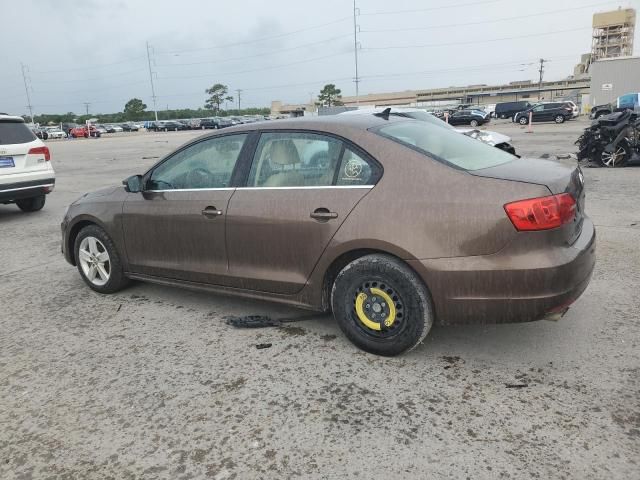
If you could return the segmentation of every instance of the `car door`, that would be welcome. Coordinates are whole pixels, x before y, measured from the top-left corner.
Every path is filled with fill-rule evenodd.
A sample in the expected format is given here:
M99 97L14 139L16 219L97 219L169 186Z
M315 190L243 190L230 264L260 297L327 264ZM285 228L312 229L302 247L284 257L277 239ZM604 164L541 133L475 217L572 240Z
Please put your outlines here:
M303 288L327 245L355 206L370 190L381 175L381 167L357 147L345 144L342 140L321 133L279 131L262 133L258 142L246 184L236 190L229 204L226 227L230 282L240 288L284 294L294 294Z
M123 204L123 228L128 259L132 272L155 276L212 284L223 284L227 271L227 255L225 243L225 217L229 201L233 193L232 179L247 140L247 133L207 138L188 145L159 164L145 175L145 190L141 193L130 193Z
M452 125L459 125L463 123L464 121L463 116L463 112L461 111L457 111L449 117L449 123Z
M545 119L545 114L544 105L537 105L539 106L535 106L532 110L532 120L535 121L544 121Z

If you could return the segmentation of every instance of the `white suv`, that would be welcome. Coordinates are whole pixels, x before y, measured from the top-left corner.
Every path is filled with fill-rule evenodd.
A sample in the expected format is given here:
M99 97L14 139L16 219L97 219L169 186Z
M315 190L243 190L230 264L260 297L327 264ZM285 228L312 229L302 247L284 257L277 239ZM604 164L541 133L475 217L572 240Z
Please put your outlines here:
M55 182L55 174L50 161L50 152L48 148L27 126L21 117L11 116L0 113L0 204L15 203L22 211L31 212L41 210L45 203L45 195L53 190Z

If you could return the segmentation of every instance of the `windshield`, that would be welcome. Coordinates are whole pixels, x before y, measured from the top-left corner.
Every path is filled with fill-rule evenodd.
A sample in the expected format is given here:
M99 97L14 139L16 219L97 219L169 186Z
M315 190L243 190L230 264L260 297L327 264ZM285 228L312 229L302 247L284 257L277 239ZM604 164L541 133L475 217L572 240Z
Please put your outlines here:
M512 161L515 157L510 154L461 134L455 131L441 128L431 123L407 121L407 122L396 123L372 129L376 133L425 154L434 159L455 167L466 170L477 170L491 167Z

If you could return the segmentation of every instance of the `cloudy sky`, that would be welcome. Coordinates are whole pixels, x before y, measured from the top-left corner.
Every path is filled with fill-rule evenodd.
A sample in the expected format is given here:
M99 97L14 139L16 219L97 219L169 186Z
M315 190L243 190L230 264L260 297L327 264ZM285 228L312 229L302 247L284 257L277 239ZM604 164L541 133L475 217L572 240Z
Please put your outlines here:
M246 0L224 1L199 0L75 1L0 0L0 64L0 110L20 115L28 111L20 64L25 63L34 113L83 112L88 101L91 113L121 111L128 98L137 97L152 105L146 46L148 40L159 109L203 106L205 99L204 89L217 82L228 85L232 95L242 88L242 106L269 106L271 101L306 102L326 83L336 83L346 96L355 94L354 73L353 0ZM528 0L358 0L360 94L364 93L537 79L537 58L546 58L545 79L560 79L570 74L581 53L590 51L591 14L619 6L640 8L640 0L603 1L591 0ZM640 28L636 29L636 55L640 48Z

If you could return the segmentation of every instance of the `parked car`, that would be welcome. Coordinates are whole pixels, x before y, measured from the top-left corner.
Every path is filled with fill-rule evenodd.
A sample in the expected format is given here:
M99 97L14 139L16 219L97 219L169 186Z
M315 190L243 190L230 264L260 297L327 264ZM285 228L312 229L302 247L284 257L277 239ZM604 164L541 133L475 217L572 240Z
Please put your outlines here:
M556 123L562 123L573 118L573 109L571 105L566 102L550 102L535 104L525 111L514 114L513 121L522 125L527 125L529 122L529 113L531 112L532 121L535 122L554 121Z
M633 110L631 111L640 112L640 93L631 93L620 96L616 100L616 111Z
M97 138L101 136L101 134L96 127L92 125L88 127L86 126L79 126L70 130L69 136L72 138L82 138L82 137L86 138L93 137Z
M599 117L613 113L614 109L611 104L605 104L592 107L590 112L589 119L598 119Z
M74 128L78 127L78 124L76 123L70 122L68 123L62 123L62 130L69 135L70 131Z
M482 125L490 121L490 116L486 112L478 110L473 110L468 109L456 111L448 117L448 123L452 125L468 125L475 127Z
M120 125L123 131L128 132L138 131L138 126L134 124L130 123L124 123Z
M346 111L338 115L367 115L394 116L414 119L427 122L456 131L512 154L516 155L515 149L511 143L511 138L497 132L486 130L479 130L472 128L468 129L460 128L456 129L448 123L440 121L440 119L433 114L419 108L407 107L400 108L396 107L389 107L385 108L379 107L372 107Z
M579 115L579 109L577 105L572 101L564 100L563 102L572 107L572 118L577 118Z
M185 125L179 122L175 121L160 121L154 124L153 130L157 132L158 131L177 131L186 129Z
M96 124L95 127L98 132L100 132L101 136L103 134L109 133L107 129L104 125L100 124Z
M216 120L218 123L218 128L224 128L233 126L237 124L238 123L235 123L231 120L227 118L223 117L217 117Z
M207 118L199 121L197 128L204 129L218 129L219 127L219 122L217 119L213 118Z
M5 204L15 203L23 212L33 212L42 209L45 204L46 195L53 191L55 183L55 173L50 161L51 157L49 148L26 126L22 117L0 114L0 203Z
M47 127L46 130L49 138L52 139L59 139L66 138L67 134L58 127Z
M495 109L495 117L503 119L508 118L512 118L517 113L529 109L531 106L530 102L526 101L515 101L513 102L507 102L497 103Z
M32 132L36 135L36 137L42 140L47 140L49 137L48 133L46 129L42 127L32 125L31 128Z
M67 261L76 266L86 285L103 295L123 289L133 279L282 302L320 311L332 310L339 326L354 345L379 355L397 355L420 344L434 324L506 322L559 318L587 287L595 264L595 227L585 213L584 181L579 167L538 159L520 159L433 123L394 116L346 116L336 115L240 126L198 137L166 156L145 173L127 178L122 185L86 194L70 205L62 221L62 250ZM324 152L327 162L309 162L318 152Z
M109 124L104 126L107 128L108 133L119 133L124 131L122 127L120 125L114 124Z

